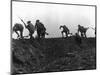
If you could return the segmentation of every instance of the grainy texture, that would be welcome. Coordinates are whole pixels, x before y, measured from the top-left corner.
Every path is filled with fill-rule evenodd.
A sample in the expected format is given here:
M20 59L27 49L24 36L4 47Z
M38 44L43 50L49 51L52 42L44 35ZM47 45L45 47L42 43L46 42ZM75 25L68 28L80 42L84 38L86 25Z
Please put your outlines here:
M83 38L82 40L82 44L80 45L77 44L74 37L69 37L71 38L52 38L36 40L22 39L18 40L14 39L12 39L12 72L13 74L30 73L36 73L49 72L66 71L83 70L87 70L96 69L96 42L95 38Z

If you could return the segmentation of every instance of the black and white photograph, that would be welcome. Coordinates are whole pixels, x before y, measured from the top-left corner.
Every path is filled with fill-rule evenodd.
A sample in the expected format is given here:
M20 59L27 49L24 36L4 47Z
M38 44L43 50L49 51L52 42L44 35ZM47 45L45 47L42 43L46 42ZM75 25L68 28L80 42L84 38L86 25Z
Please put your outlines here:
M96 5L88 5L74 4L45 2L29 1L12 0L11 3L11 75L27 74L55 72L62 72L86 70L95 70L96 68L96 25L97 27L96 18Z

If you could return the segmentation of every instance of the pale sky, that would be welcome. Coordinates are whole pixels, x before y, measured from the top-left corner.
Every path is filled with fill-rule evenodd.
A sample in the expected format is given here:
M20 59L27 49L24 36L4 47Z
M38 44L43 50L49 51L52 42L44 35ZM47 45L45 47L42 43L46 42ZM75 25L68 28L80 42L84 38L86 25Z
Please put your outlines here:
M13 26L12 24L13 27L15 23L19 23L23 24L18 17L21 17L25 22L25 23L30 20L31 22L32 20L33 25L35 25L35 21L38 19L44 24L47 29L47 33L48 31L49 35L45 37L51 38L56 37L61 37L61 30L59 28L60 25L65 25L69 28L70 32L74 34L76 31L77 33L77 27L78 29L77 25L79 24L85 27L91 27L95 28L95 7L88 6L84 6L70 5L53 4L35 3L21 2L17 2L13 1L12 6L12 20L13 18L12 22ZM90 37L94 37L94 30L93 30L90 28L87 32L87 36ZM24 28L24 32L23 35L28 35L28 30ZM13 37L16 38L16 34L14 32ZM34 36L36 34L35 32Z

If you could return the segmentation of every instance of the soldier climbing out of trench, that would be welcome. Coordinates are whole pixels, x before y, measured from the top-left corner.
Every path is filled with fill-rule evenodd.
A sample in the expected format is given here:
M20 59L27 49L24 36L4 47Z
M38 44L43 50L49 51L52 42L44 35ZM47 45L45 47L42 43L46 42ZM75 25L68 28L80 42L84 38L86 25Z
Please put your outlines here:
M59 29L63 28L63 31L61 31L62 37L64 37L64 34L63 33L67 34L66 35L67 38L69 33L70 35L70 32L68 28L64 25L62 26L60 26Z
M27 21L27 26L24 21L20 18L23 23L24 23L25 27L26 28L30 31L29 32L30 39L35 38L31 35L33 35L35 31L35 26L30 22L32 21Z
M86 36L87 38L86 33L89 28L89 27L86 28L80 25L78 25L78 35L80 31L81 35L81 37L85 37L86 39Z
M16 23L15 23L12 29L13 32L11 33L15 32L17 35L17 39L20 38L22 39L23 37L23 30L24 28L22 24ZM20 34L18 32L19 30Z

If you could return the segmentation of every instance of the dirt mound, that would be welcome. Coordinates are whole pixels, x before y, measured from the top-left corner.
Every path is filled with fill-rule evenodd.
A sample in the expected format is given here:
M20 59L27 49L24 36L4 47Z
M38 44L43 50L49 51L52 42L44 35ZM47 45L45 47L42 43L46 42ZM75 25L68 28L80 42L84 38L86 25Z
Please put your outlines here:
M96 67L96 47L95 38L92 38L82 39L82 44L80 46L76 44L74 38L47 38L49 39L32 40L26 39L14 40L13 38L12 43L12 72L15 73L31 73L48 72L63 71L80 70L91 69L95 69Z

